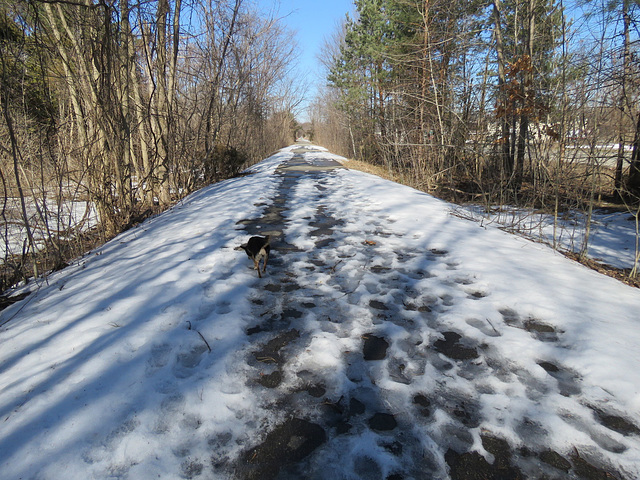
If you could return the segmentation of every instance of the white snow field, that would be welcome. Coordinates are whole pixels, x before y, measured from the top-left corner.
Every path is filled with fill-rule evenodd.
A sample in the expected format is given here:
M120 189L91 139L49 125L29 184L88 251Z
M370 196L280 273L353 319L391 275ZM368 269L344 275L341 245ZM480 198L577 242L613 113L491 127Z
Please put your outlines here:
M31 288L31 295L0 313L0 477L4 479L234 479L307 478L313 479L640 478L640 291L574 263L546 246L451 215L452 206L421 192L367 174L336 167L341 159L313 145L292 145L252 168L249 175L222 182L194 193L172 209L123 234ZM244 252L233 249L255 234L271 234L271 253L266 275L260 280Z

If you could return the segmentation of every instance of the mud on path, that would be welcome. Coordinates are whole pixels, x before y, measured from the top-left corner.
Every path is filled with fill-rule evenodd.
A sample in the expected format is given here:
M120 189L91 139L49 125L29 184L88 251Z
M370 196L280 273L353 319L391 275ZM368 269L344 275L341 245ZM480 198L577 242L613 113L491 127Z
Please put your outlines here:
M626 478L605 460L626 449L616 435L638 435L640 430L621 415L601 405L583 405L577 397L581 394L581 375L555 360L541 357L539 364L548 377L543 379L501 357L491 344L502 336L501 328L516 328L528 333L532 342L542 345L561 344L563 331L507 306L501 307L502 327L470 313L466 324L479 332L472 339L440 319L451 308L464 302L472 313L475 302L484 302L492 292L442 248L415 251L407 248L391 227L394 222L382 214L369 216L367 231L353 231L324 201L339 195L350 208L358 208L358 199L349 197L349 187L336 179L337 162L306 158L303 145L274 173L281 179L272 203L266 204L261 218L240 221L236 226L248 235L272 235L272 254L265 278L257 280L251 300L256 323L245 330L251 346L246 350L247 380L265 412L279 421L259 424L251 418L247 427L257 432L238 459L226 456L228 438L214 442L214 470L224 476L241 479L304 478L425 479ZM565 400L553 413L597 446L587 451L557 452L547 447L554 432L522 413L520 425L492 425L477 397L491 394L497 381L507 384L533 406L540 405L542 398L557 395ZM289 244L287 231L305 232L306 245ZM514 448L503 431L515 431L525 446ZM292 209L305 208L304 222L290 222ZM426 374L438 379L434 383L420 381ZM585 420L584 410L591 412L591 423Z

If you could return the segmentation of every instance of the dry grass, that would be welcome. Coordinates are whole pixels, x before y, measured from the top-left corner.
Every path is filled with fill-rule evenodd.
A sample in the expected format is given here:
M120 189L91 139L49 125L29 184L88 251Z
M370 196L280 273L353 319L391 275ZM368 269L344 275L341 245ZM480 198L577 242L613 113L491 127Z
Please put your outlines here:
M344 166L352 170L356 170L375 175L388 180L403 184L406 184L401 176L394 172L391 172L387 169L381 166L375 165L365 162L356 160L348 159L348 161L344 163Z

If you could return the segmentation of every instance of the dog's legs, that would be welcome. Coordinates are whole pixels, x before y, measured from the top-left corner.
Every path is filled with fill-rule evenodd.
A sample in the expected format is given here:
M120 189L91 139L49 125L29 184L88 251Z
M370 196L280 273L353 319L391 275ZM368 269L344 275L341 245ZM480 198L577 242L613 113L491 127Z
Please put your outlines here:
M263 269L263 273L266 273L266 269L269 256L269 252L265 253L264 258Z
M259 258L254 258L254 269L257 269L259 277L260 278L262 278L261 272L260 271Z

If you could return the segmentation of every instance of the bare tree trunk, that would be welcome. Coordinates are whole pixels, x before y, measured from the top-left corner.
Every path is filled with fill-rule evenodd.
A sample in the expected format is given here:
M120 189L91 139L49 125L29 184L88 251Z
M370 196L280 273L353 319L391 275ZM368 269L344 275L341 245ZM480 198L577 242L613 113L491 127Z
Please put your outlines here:
M168 95L167 74L168 70L166 50L167 46L167 22L170 11L169 0L158 0L156 23L156 49L157 53L156 62L156 94L155 112L156 120L155 125L157 129L155 133L158 152L157 177L159 181L158 200L162 206L170 205L169 178L170 153L169 138L169 113L170 109Z
M617 159L614 180L614 196L619 199L622 198L622 191L623 185L622 180L624 161L625 137L625 129L624 127L627 108L627 81L630 71L630 25L631 21L629 13L627 0L623 0L622 3L623 26L624 24L623 41L623 69L621 83L621 90L619 102L619 122Z
M634 136L632 154L627 186L628 191L636 197L640 197L640 112L638 112L636 126Z
M501 168L505 173L509 178L514 169L510 152L510 127L509 123L508 104L509 100L506 97L506 84L505 63L503 45L502 27L501 23L500 0L493 0L494 31L496 52L498 65L498 94L500 99L499 104L501 136L500 140L501 150Z
M535 31L535 8L536 4L535 0L528 0L527 22L525 54L528 58L528 62L524 62L524 80L521 91L522 99L522 112L520 116L520 121L517 145L517 160L514 175L514 185L516 189L520 188L522 183L524 171L524 160L528 143L527 139L528 135L530 119L529 111L532 106L533 66L534 43Z

